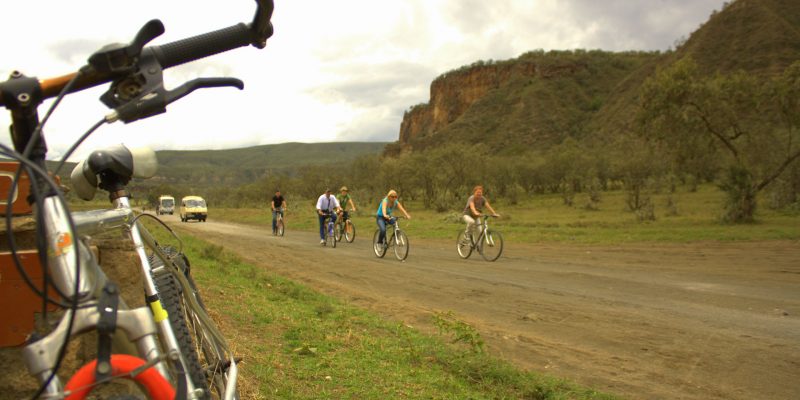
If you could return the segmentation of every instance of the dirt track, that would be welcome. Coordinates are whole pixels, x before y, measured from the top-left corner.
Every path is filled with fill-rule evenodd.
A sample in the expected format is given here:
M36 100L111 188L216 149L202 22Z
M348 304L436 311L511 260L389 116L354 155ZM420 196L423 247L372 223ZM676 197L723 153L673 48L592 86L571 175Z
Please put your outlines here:
M327 293L424 330L431 329L431 312L450 310L480 331L492 353L524 368L572 380L586 386L634 399L800 399L800 242L710 243L683 245L654 245L594 246L507 244L502 258L489 264L476 255L465 261L458 258L453 242L414 240L413 220L407 230L412 245L408 261L401 263L388 254L385 259L376 259L369 246L374 226L362 227L354 244L341 244L336 249L322 248L316 234L289 230L284 238L273 237L267 230L210 221L206 223L174 223L202 237L214 240L251 262Z

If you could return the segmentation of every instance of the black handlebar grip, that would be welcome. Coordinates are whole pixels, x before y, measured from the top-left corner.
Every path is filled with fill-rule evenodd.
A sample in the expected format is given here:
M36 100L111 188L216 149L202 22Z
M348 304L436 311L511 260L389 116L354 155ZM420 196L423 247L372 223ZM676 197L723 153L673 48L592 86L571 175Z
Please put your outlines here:
M251 33L248 27L244 23L240 23L230 27L207 33L159 46L154 46L150 47L156 58L164 69L168 68L230 50L240 47L247 46L251 43Z

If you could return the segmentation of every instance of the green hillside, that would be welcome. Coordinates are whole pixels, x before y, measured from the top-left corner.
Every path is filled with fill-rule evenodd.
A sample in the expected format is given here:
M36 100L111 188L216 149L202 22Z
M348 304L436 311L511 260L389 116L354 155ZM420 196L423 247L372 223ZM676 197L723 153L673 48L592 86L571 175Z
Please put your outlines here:
M688 40L673 51L668 52L646 64L626 77L609 96L609 100L587 125L597 141L602 142L614 141L621 132L632 131L638 109L638 98L641 85L658 70L665 69L683 59L691 58L705 74L711 75L715 73L729 73L741 70L762 77L778 75L794 61L800 60L800 2L793 0L739 0L728 4L720 11L712 13L709 20L692 33Z
M332 143L288 143L222 150L176 151L158 151L159 169L157 176L153 181L164 183L179 183L199 185L214 184L238 185L251 182L264 176L269 171L280 173L290 173L301 166L314 165L322 165L347 162L364 155L381 153L386 143L377 142L336 142Z

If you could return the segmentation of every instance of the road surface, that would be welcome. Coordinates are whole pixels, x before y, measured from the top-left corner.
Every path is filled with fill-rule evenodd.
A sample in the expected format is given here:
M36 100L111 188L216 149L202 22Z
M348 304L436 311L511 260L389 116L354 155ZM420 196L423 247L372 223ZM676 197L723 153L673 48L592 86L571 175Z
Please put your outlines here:
M451 310L459 319L477 327L491 353L526 369L565 378L595 389L637 399L800 399L800 242L719 243L588 246L561 244L507 244L499 261L490 264L475 254L468 260L459 259L452 241L416 240L413 220L406 224L411 246L408 261L399 262L390 254L378 260L370 249L374 226L361 226L354 244L340 243L336 249L321 247L316 233L288 230L285 237L275 237L266 229L214 221L181 223L167 215L166 219L197 236L218 242L247 261L336 297L432 333L432 314Z

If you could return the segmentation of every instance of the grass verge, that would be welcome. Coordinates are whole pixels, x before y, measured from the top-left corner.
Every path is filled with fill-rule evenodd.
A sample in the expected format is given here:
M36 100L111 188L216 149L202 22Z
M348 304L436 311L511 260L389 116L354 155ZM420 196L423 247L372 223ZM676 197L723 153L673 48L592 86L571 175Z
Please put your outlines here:
M642 219L639 214L626 210L626 192L603 192L601 202L589 205L588 195L579 193L574 200L574 206L565 206L560 195L540 195L523 199L515 206L500 200L492 202L502 218L490 221L492 227L503 232L505 239L509 242L537 243L548 242L591 244L610 244L644 242L664 242L681 243L697 241L800 240L800 212L770 210L764 206L757 212L757 222L749 224L726 224L719 222L724 194L713 185L704 185L696 192L682 191L649 195L653 219ZM413 219L402 224L410 237L423 239L427 238L454 239L463 225L458 207L443 213L422 209L421 204L412 201L405 204ZM210 218L248 224L267 226L271 224L271 212L264 208L219 208L210 210ZM313 201L292 200L286 216L287 229L318 230ZM373 204L356 203L360 210L353 218L361 238L371 238L376 226L374 216L378 201Z
M221 247L184 234L184 249L191 261L193 273L206 303L237 354L244 358L241 368L240 393L246 399L403 399L408 398L459 399L610 399L614 397L561 380L521 371L483 351L483 343L478 333L451 313L435 315L434 324L439 327L440 336L426 335L401 322L389 321L246 263ZM162 243L169 243L169 237L161 234Z

